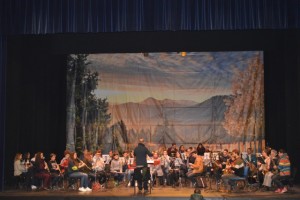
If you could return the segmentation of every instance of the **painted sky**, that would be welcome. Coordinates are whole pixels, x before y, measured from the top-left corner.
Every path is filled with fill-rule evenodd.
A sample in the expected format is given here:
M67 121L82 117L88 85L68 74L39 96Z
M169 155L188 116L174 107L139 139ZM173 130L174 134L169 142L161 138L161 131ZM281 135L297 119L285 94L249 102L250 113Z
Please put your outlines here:
M104 54L90 54L87 60L91 63L89 66L90 70L99 72L99 79L98 87L94 94L101 98L107 98L110 103L115 104L129 102L140 102L150 97L160 100L166 99L179 100L191 100L200 103L209 98L216 95L226 95L231 94L231 83L235 70L244 70L252 59L258 55L262 57L262 52L256 51L242 51L240 52L190 52L184 57L175 52L171 53L151 53L146 57L141 53L126 53Z

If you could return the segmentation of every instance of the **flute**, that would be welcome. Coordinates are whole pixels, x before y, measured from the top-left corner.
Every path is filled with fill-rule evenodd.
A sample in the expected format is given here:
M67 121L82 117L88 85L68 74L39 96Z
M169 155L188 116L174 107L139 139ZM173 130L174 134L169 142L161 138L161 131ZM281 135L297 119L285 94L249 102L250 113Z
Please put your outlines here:
M90 170L93 170L91 168L86 165L86 163L85 163L81 160L78 158L76 159L85 167Z

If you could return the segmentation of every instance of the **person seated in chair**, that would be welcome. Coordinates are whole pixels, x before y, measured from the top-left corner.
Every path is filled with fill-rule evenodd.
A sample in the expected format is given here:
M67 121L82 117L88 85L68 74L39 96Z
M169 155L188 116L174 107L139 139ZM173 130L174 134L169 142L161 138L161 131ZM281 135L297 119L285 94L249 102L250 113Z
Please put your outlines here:
M17 153L14 160L14 178L16 182L16 188L19 188L20 184L22 179L26 177L26 168L25 164L21 162L22 158L22 154L21 153Z
M256 167L257 165L257 159L255 154L253 154L253 152L252 148L248 148L247 151L247 155L245 159L246 163L250 163L255 165Z
M87 174L80 171L80 169L86 166L86 164L82 161L78 159L77 154L78 153L74 152L72 154L71 152L67 170L69 178L81 179L80 180L80 184L79 191L81 192L90 191L92 190L88 187L89 185L88 175Z
M162 186L164 184L163 177L164 174L161 166L161 159L159 157L157 152L154 152L153 155L153 161L154 161L153 165L150 166L150 170L153 177L154 183L157 185L155 186L159 185Z
M165 151L164 149L163 154L160 159L161 159L161 166L164 176L163 174L164 178L164 185L165 185L169 182L168 177L171 166L170 167L171 163L171 159L172 159L168 154L166 150Z
M42 152L38 152L36 155L35 162L33 164L34 177L43 180L43 184L42 189L49 190L50 182L50 171L48 165L45 161L44 154Z
M107 176L105 170L105 162L103 158L102 157L102 152L99 150L97 150L93 158L92 168L94 172L96 177L94 178L98 179L99 182L102 186L107 180Z
M124 175L122 169L122 164L119 158L119 154L118 153L114 153L113 156L113 160L112 158L110 167L111 173L113 173L115 184L115 186L118 186L123 179Z
M231 182L235 180L235 178L244 177L244 162L242 158L240 156L239 150L235 149L232 152L231 160L227 165L222 176L222 179L225 184L225 185L230 186L230 189L228 190L231 190L232 186L233 183Z
M177 146L176 148L176 143L172 143L172 146L167 149L167 152L168 156L172 157L173 159L178 151Z
M290 169L291 164L289 158L289 157L285 151L286 150L280 149L278 154L279 158L278 160L278 164L277 168L279 169L279 173L273 176L272 179L274 183L277 187L277 190L274 191L277 193L284 193L288 191L286 186L283 185L282 181L285 180L289 179L291 174L291 167Z
M193 163L189 163L191 170L187 172L186 177L191 180L193 185L196 187L200 187L197 182L196 177L201 175L203 172L204 171L203 158L197 154L197 151L193 151L192 153L191 151L191 156L195 158L195 162Z
M56 160L56 154L52 153L50 155L50 161L48 163L49 170L51 175L51 188L53 189L57 189L59 183L62 183L63 179L63 176L60 168Z
M179 186L180 182L179 184L179 178L183 176L182 175L184 172L184 168L185 164L183 162L181 158L181 156L179 152L177 152L176 155L175 159L172 166L173 171L171 176L172 178L173 187L178 186Z
M278 164L277 151L273 149L272 148L269 158L270 158L269 161L270 165L269 166L269 170L264 172L264 180L262 186L263 186L262 189L264 192L265 190L267 191L271 188L272 182L272 176L275 174L277 174L277 168Z

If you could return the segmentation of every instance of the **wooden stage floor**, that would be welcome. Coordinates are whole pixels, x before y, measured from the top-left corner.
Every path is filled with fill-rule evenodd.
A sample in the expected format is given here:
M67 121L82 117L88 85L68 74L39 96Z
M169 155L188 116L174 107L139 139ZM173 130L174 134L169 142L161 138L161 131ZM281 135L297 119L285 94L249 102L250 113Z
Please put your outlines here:
M167 200L176 200L174 199L183 200L188 200L194 189L190 187L175 188L169 187L154 187L150 194L145 195L147 196L139 195L134 195L134 189L131 187L119 186L119 187L107 189L103 191L93 192L80 192L72 190L68 190L42 191L32 191L16 190L8 189L0 193L0 200L5 200L12 199L19 200L17 199L23 200L27 199L34 200L44 199L51 200L53 199L58 200L75 200L86 199L90 200L97 199L118 199L122 200L126 199L140 199ZM278 194L273 191L269 191L263 192L259 191L253 192L245 192L243 191L227 193L228 192L222 192L210 191L206 189L202 189L202 194L206 200L211 199L218 199L222 200L227 199L246 199L250 200L255 199L255 200L262 199L300 199L300 186L294 186L291 190L284 194Z

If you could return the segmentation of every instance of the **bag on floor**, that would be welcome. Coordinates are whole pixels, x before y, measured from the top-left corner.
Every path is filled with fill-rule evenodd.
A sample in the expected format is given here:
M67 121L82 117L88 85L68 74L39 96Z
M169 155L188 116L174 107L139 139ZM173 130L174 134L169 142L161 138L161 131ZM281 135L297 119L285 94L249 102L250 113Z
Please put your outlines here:
M97 181L96 181L92 183L92 191L100 191L101 190L101 186L99 182Z

